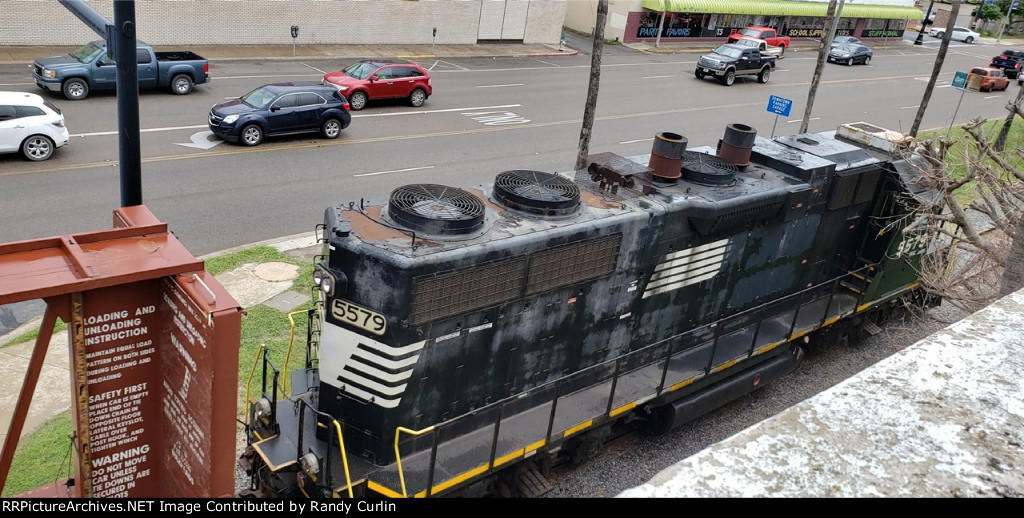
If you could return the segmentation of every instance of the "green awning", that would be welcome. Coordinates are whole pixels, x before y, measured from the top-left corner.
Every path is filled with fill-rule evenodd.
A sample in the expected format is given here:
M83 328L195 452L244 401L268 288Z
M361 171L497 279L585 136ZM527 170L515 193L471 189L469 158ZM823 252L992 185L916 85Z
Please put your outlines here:
M781 16L797 16L826 17L828 9L828 2L816 2L773 0L643 0L642 4L644 8L660 12L664 11L680 13L706 13ZM841 18L872 18L921 20L925 17L919 8L908 6L867 5L844 3L841 14Z

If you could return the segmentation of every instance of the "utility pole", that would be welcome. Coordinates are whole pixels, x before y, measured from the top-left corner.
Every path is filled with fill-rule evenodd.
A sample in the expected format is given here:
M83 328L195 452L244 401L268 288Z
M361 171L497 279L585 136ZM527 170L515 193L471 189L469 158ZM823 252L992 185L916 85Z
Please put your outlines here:
M806 133L811 116L814 100L816 93L831 45L832 40L837 27L841 12L841 5L844 0L839 0L840 5L837 11L837 0L830 0L826 15L826 26L828 29L828 33L823 35L819 48L819 52L816 67L812 79L805 109L805 113L801 122L799 133Z
M608 6L608 0L599 0L594 35L590 79L581 132L575 170L582 170L586 165L586 160L589 153L589 144L591 136L598 93L600 74L601 61L603 49L603 35Z
M932 73L914 121L908 136L916 137L929 101L939 74L941 70L958 14L962 0L953 0L949 18L942 39L936 58Z

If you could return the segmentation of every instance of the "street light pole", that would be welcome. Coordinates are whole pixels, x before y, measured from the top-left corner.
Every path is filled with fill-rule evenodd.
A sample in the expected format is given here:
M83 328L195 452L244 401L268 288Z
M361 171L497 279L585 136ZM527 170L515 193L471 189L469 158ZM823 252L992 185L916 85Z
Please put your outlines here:
M923 38L925 30L930 23L930 19L932 11L934 4L934 0L931 0L923 22L921 28L917 37L914 42L915 45L923 45Z

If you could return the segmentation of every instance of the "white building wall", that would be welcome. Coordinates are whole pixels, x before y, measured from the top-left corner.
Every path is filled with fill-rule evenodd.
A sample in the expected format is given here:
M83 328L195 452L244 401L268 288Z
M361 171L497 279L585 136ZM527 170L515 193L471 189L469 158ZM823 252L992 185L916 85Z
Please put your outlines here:
M631 12L642 12L642 0L608 0L608 13L605 20L604 39L623 41L627 16ZM568 0L565 15L565 26L581 33L593 34L597 16L597 0Z
M293 42L302 44L476 44L482 2L504 2L504 0L137 0L134 5L138 39L154 45L259 44L293 44L290 26L299 25L299 36ZM0 45L78 45L100 38L70 11L55 0L0 0ZM560 38L567 0L529 0L524 43L557 44ZM113 0L85 0L100 14L113 21ZM435 26L437 30L436 41L431 31Z

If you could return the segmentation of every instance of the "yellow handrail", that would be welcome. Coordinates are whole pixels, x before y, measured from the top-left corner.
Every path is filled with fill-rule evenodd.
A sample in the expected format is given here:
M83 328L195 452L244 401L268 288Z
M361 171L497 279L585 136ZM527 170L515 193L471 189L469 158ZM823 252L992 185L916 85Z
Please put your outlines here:
M257 365L261 357L263 352L266 347L265 344L261 343L248 378L246 385L246 393L245 400L247 404L253 402L249 396L251 381L255 371ZM248 409L246 411L248 414Z
M396 430L394 446L395 450L396 458L401 484L402 492L402 496L406 498L408 497L406 487L399 449L399 442L400 434L404 432L414 436L418 436L432 431L436 428L433 426L418 431L414 431L403 427L397 427Z
M296 325L293 318L293 315L308 312L304 310L294 311L287 314L291 325L290 337L283 369L284 378L281 389L282 391L282 396L286 398L288 397L288 390L287 388L289 379L288 374L288 367L291 352L294 341L294 336Z
M348 490L349 498L353 498L353 493L350 473L347 461L347 457L342 438L342 433L340 425L336 419L331 419L337 431L340 454L342 459Z

